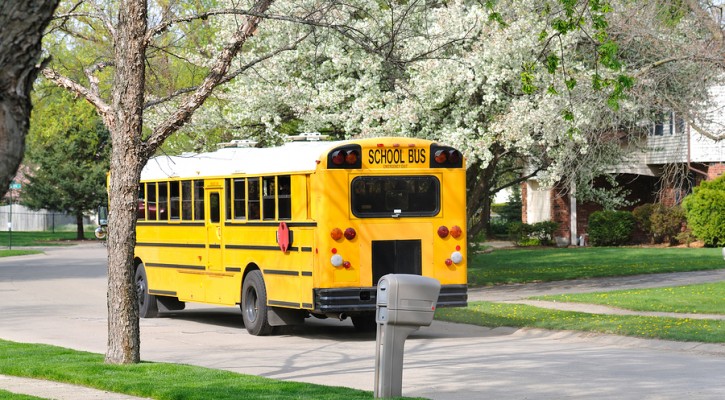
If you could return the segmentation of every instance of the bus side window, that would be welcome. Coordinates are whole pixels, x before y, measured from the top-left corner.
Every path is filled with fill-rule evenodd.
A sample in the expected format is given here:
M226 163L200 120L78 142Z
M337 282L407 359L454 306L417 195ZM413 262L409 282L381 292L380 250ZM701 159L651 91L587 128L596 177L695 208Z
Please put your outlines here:
M145 184L141 183L139 186L139 192L137 204L137 220L145 220L146 216L145 209L146 211L145 198L146 198L145 191Z
M291 181L290 176L286 175L287 176L277 176L277 183L278 213L278 217L280 220L287 219L291 219Z
M174 220L178 220L180 217L180 200L181 202L180 193L180 181L173 181L169 182L170 190L170 204L169 211L170 219Z
M204 212L204 182L201 180L193 180L194 188L194 220L204 220L205 217Z
M182 219L187 221L192 219L192 198L191 181L181 181L182 189L182 203L181 207Z
M246 187L246 183L244 178L234 179L233 192L234 197L233 206L233 213L234 219L245 219L246 215L245 206Z
M147 183L147 199L146 203L147 207L147 220L157 220L157 200L156 183Z
M160 220L168 220L168 182L158 182L158 212Z
M275 189L275 177L264 177L263 180L263 219L267 220L271 220L275 219L276 206Z
M210 202L210 214L209 218L211 223L219 223L221 219L220 198L219 194L215 192L211 193L209 198Z
M260 220L260 199L259 182L259 178L250 178L248 181L248 220Z

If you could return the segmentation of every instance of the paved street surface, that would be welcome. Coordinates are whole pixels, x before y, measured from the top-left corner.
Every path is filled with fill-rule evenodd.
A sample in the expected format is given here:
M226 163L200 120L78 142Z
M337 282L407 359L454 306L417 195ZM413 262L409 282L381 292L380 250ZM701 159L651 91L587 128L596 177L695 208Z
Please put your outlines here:
M618 336L507 328L491 329L435 321L433 325L412 335L406 343L403 395L440 399L721 399L725 390L725 345L673 342L627 338ZM275 378L373 390L375 345L374 335L356 333L350 322L309 319L308 323L272 337L256 337L246 334L238 309L190 305L186 311L168 314L161 318L141 320L143 360L183 363ZM104 354L106 343L106 279L105 248L96 243L77 247L49 250L46 255L0 259L0 338L24 342L46 343ZM577 282L537 287L521 285L472 292L472 299L518 300L529 295L526 291L564 292ZM669 280L656 275L642 281L660 281L662 286L669 286ZM619 282L612 288L606 280L601 282L606 291L627 283ZM596 279L581 284L597 291ZM722 275L709 275L708 280L723 280ZM4 379L0 378L0 388L5 388Z

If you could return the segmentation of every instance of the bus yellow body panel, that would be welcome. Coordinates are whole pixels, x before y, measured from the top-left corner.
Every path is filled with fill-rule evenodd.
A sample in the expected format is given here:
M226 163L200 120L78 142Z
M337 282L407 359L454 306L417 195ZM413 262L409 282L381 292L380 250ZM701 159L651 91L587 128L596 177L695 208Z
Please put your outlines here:
M317 315L339 314L370 316L375 307L375 287L379 278L386 273L414 273L440 280L442 290L438 306L462 306L466 304L466 246L465 163L458 151L426 140L405 138L378 138L339 142L287 145L276 152L272 149L226 149L186 159L162 157L152 160L142 174L137 231L136 259L145 269L149 295L162 300L167 297L180 301L227 305L243 304L246 277L255 270L262 276L264 289L255 286L250 293L264 297L264 303L273 310L287 309ZM275 159L289 166L275 165ZM249 306L246 311L252 313L257 309Z

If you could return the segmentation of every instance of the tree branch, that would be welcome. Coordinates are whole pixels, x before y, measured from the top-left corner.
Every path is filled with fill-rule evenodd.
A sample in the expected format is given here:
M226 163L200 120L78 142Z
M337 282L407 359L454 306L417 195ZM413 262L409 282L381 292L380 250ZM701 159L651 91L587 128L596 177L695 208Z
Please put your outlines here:
M310 35L310 33L306 33L292 44L278 49L272 52L258 58L227 74L219 81L218 85L227 83L254 66L279 54L285 51L290 51L296 49L298 45ZM193 92L199 89L199 85L186 88L180 89L168 96L161 98L149 101L144 104L144 110L163 103L185 94Z
M260 16L251 16L251 14L262 15L270 6L273 0L258 0L250 11L250 15L232 36L232 40L222 49L208 75L192 94L187 97L173 114L156 127L146 142L145 157L150 157L158 148L166 138L188 122L195 110L200 107L215 87L222 83L234 58L248 38L252 36L261 20ZM146 35L147 40L151 37Z
M115 125L115 120L113 112L110 105L103 100L97 93L94 93L92 89L87 88L49 68L44 68L41 72L45 78L53 82L58 86L62 87L78 95L83 97L90 103L95 106L107 127L112 130Z

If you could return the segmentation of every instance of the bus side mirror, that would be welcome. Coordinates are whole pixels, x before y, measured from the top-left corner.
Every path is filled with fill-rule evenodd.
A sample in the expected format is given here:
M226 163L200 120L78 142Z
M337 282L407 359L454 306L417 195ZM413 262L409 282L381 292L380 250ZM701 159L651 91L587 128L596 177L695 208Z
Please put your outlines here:
M98 225L103 226L107 226L108 222L107 223L108 215L108 208L105 206L99 206L98 209Z
M99 226L95 229L94 234L97 239L101 240L105 239L107 235L108 213L108 208L105 206L98 206L98 224Z

